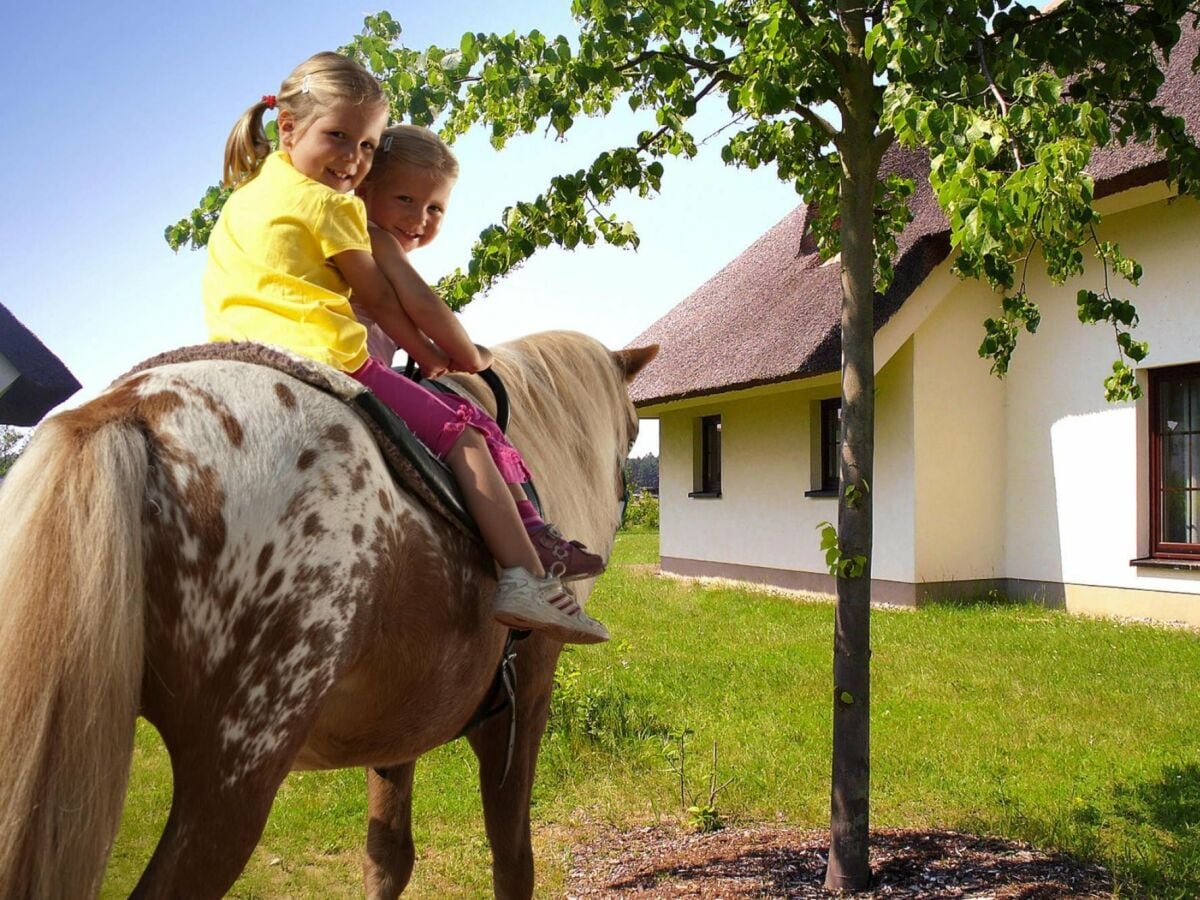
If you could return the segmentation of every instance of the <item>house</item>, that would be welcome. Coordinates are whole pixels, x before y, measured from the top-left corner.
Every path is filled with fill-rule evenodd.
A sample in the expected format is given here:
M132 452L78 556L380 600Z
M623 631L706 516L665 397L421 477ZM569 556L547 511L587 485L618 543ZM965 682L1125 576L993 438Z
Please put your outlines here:
M876 601L914 605L928 598L1004 593L1082 612L1200 623L1200 202L1174 196L1165 181L1165 166L1151 148L1108 148L1092 159L1104 240L1114 240L1146 270L1139 287L1128 290L1142 320L1134 335L1151 347L1136 376L1146 395L1136 402L1108 404L1101 385L1116 355L1112 328L1080 325L1076 317L1075 291L1102 285L1102 269L1093 260L1082 279L1059 287L1031 276L1029 294L1040 301L1043 319L1036 335L1022 334L1007 378L997 379L977 354L985 318L997 314L1000 299L981 282L961 281L951 274L947 222L935 203L921 156L895 151L884 164L916 178L912 221L900 237L895 284L877 300L875 351L877 380L872 593ZM660 419L661 560L663 571L695 576L719 576L823 593L835 590L818 544L818 523L836 520L841 298L838 265L821 262L805 230L807 211L800 207L632 342L661 344L661 352L631 387L640 416ZM1180 47L1171 59L1161 100L1200 134L1200 85L1189 68L1196 46Z
M0 425L33 426L49 411L79 390L80 384L62 362L52 353L4 306L0 304Z

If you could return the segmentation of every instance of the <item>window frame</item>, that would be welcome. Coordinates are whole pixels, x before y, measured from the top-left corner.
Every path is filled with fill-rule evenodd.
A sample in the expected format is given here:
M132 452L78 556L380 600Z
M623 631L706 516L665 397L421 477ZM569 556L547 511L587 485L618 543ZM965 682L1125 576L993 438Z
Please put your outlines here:
M693 449L697 456L694 468L693 490L687 495L692 498L721 498L722 470L722 454L721 450L722 418L719 413L699 417L696 421L697 439Z
M818 439L817 444L814 448L814 456L819 454L820 466L812 475L815 485L813 489L805 492L805 497L836 497L840 489L840 454L841 396L819 400L815 423Z
M1149 439L1149 508L1150 512L1149 533L1149 555L1151 559L1169 560L1200 561L1200 540L1193 543L1166 541L1162 538L1163 497L1166 490L1162 482L1164 446L1160 427L1161 387L1163 383L1183 379L1195 379L1200 382L1200 363L1148 369ZM1181 488L1186 492L1200 492L1200 481L1196 487ZM1196 431L1196 439L1200 441L1200 431ZM1200 383L1195 389L1200 393Z

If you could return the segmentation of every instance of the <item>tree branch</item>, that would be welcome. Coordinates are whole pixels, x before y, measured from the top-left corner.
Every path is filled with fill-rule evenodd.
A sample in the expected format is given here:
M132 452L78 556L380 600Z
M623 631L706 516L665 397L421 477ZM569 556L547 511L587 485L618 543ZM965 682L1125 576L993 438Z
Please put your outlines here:
M803 0L788 0L789 6L800 23L809 28L814 29L818 27L818 23L812 16L808 9L804 7ZM830 66L840 79L845 79L845 68L841 59L836 53L830 52L826 47L818 51L822 59Z
M722 70L722 64L713 63L679 52L650 51L644 51L631 59L615 67L617 71L624 72L634 68L651 59L658 57L673 59L710 74L716 74ZM733 57L723 62L725 64L738 57Z
M697 104L718 84L724 80L731 80L736 78L729 73L718 72L706 85L691 98L692 104ZM646 150L658 139L671 130L669 125L663 125L652 135L644 141L640 142L637 148L639 152Z
M895 140L895 134L893 129L889 128L882 128L875 137L872 143L872 152L877 161L882 160L883 156Z
M977 38L976 47L983 73L988 82L991 92L999 104L1003 117L1008 118L1008 106L994 79L987 61L982 38ZM1024 168L1017 143L1014 139L1011 143L1013 155L1019 169Z
M801 104L796 104L793 108L794 112L814 127L825 134L832 139L837 137L838 131L832 123L816 112L805 105Z

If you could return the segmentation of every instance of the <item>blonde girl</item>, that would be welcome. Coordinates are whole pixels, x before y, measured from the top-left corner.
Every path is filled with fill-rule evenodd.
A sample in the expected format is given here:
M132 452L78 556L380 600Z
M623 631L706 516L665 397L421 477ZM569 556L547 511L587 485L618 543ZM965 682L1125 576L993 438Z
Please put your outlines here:
M278 90L249 108L234 127L225 148L225 183L235 187L210 237L203 296L210 339L276 344L352 375L402 416L417 436L449 465L457 478L466 503L501 571L492 609L497 620L510 626L542 629L559 640L585 643L607 640L607 629L584 614L559 578L596 574L598 559L573 542L561 541L579 572L559 571L549 575L524 525L506 479L529 477L517 452L470 412L447 404L368 355L366 330L349 303L351 293L362 312L415 358L426 372L478 371L490 365L490 352L471 343L457 319L411 268L399 244L377 228L368 231L364 202L354 195L376 160L388 114L388 104L376 80L356 63L336 53L319 53L295 68ZM276 109L280 149L272 153L263 125L264 115Z

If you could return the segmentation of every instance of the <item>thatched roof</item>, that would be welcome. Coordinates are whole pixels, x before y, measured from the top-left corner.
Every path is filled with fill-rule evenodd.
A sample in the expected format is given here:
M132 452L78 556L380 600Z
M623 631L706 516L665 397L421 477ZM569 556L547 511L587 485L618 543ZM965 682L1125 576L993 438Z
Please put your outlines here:
M66 400L80 388L80 384L60 360L52 353L0 303L0 355L19 375L0 396L0 424L23 426L34 426L50 409Z
M629 347L658 343L661 351L633 383L631 393L638 407L834 372L840 368L840 269L835 260L823 266L806 232L807 209L802 205L782 220L714 276L632 341ZM908 203L914 217L899 236L894 281L887 293L876 298L876 329L883 325L950 251L948 224L929 185L927 157L894 146L883 161L883 170L910 176L917 187ZM1166 167L1161 154L1151 147L1132 145L1098 150L1089 167L1099 197L1166 179ZM1173 114L1184 117L1192 134L1200 134L1200 91L1190 64L1200 43L1200 32L1188 28L1171 58L1158 101Z

